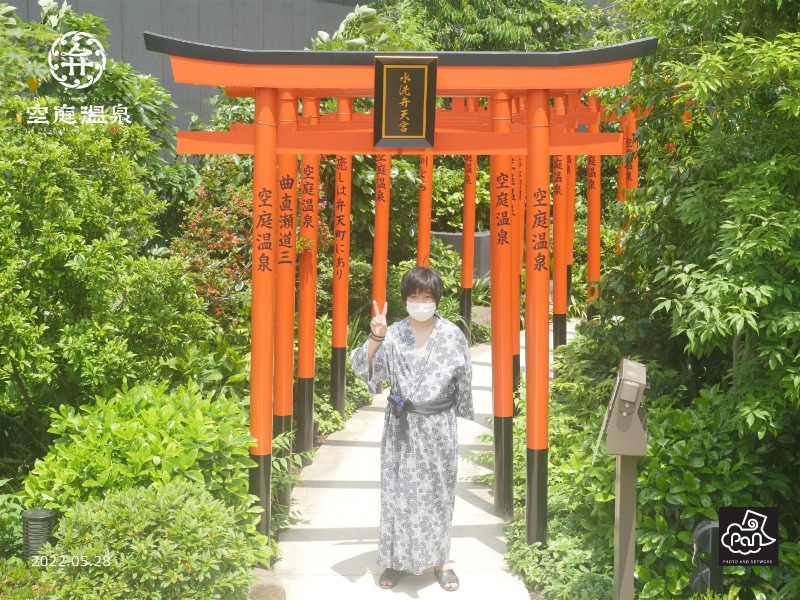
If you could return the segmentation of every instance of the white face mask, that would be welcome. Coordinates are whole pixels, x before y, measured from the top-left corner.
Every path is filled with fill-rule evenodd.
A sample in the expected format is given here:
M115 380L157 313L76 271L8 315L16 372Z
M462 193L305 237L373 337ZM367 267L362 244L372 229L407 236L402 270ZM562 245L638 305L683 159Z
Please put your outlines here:
M427 321L434 315L436 308L436 303L423 303L407 302L406 306L408 312L411 317L419 321Z

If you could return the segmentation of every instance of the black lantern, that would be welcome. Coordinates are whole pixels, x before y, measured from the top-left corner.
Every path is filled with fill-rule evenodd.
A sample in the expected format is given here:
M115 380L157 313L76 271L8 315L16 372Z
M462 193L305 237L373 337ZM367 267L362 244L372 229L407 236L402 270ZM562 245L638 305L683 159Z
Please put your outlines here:
M52 534L58 518L58 513L54 510L39 508L36 508L25 511L22 515L23 527L24 549L27 562L39 553L38 552L44 544L52 539Z
M719 521L704 520L696 526L692 534L694 542L694 548L693 563L696 556L700 556L697 566L690 579L689 585L691 590L697 593L704 593L709 590L719 593L723 593L723 571L719 563Z

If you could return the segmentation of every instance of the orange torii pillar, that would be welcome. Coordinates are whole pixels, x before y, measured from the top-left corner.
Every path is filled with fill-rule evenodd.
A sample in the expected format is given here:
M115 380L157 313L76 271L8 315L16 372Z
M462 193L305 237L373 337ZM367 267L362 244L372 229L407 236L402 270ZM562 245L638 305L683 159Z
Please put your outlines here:
M634 189L638 189L638 143L635 139L637 128L638 106L636 111L629 111L626 115L626 121L624 142L627 159L625 163L625 187L626 191L625 200L628 200L627 190Z
M511 293L509 309L511 313L512 370L512 383L514 394L518 390L520 378L520 334L521 330L520 315L521 301L520 256L519 252L522 244L520 224L523 212L522 208L523 204L519 188L520 166L521 158L517 155L509 157L510 168L512 249L511 264Z
M276 199L278 195L277 160L277 135L278 95L275 89L255 88L254 149L254 189L252 280L250 417L250 432L257 442L249 450L256 464L250 471L250 493L258 497L258 506L264 510L258 527L260 533L269 537L271 522L271 505L270 501L272 437L274 335L275 331L275 275Z
M617 202L623 202L625 198L625 160L623 154L620 159L618 170ZM612 120L617 120L620 124L620 130L623 136L623 144L624 146L627 139L625 128L626 128L627 113L618 119L609 119ZM618 247L619 245L619 239L618 241Z
M388 245L390 229L390 218L391 154L377 154L375 172L375 207L374 230L373 265L373 277L372 296L381 311L386 300L388 261Z
M527 404L526 423L526 539L528 543L547 543L547 485L549 386L549 337L550 191L550 109L548 90L532 90L527 92L527 160L526 259L526 299L525 303L526 325L526 399Z
M514 349L516 362L514 364L514 392L519 392L520 372L521 368L519 358L521 351L520 331L522 314L522 283L523 267L525 259L525 207L527 206L525 176L528 166L528 157L521 153L517 158L517 197L519 201L518 205L517 225L514 235L517 241L516 260L516 275L512 275L512 282L514 286L514 298L518 298L516 317L515 323L520 323L515 328L515 344ZM524 114L525 108L525 98L521 96L517 98L519 111ZM514 405L514 416L519 415L519 410Z
M345 398L345 390L349 284L349 269L351 222L352 155L338 155L335 176L334 215L333 231L334 237L333 302L332 317L331 394L331 403L344 419L346 403ZM338 121L351 121L352 98L340 97L337 104Z
M458 324L469 341L472 339L471 332L472 298L474 271L474 259L476 208L477 155L464 155L464 196L462 242L462 262L460 308L460 312L463 322ZM471 113L477 112L478 106L478 99L473 97L465 99L465 111Z
M600 234L601 210L602 155L590 155L587 159L587 299L589 303L589 313L591 318L594 308L593 303L598 297L599 292L598 288L601 276L600 271L601 238ZM590 112L597 117L596 121L591 122L588 128L589 133L600 133L600 100L595 94L588 97L588 107Z
M567 271L569 228L568 224L567 189L568 185L565 166L566 156L556 154L553 158L553 273L553 347L556 348L566 343L566 330L567 294L566 283ZM566 115L564 97L556 96L554 100L553 111L554 116L561 116Z
M496 515L506 519L513 517L513 381L511 313L508 308L513 305L511 294L512 258L513 254L511 216L511 189L509 156L495 154L491 159L490 257L492 293L491 297L492 341L492 378L494 413L494 497ZM511 132L511 99L508 94L500 92L493 95L490 100L490 112L493 132Z
M430 255L431 218L432 212L433 174L433 152L422 150L419 155L419 174L420 180L418 214L417 266L429 267Z
M276 309L274 375L274 399L273 434L277 435L290 431L292 426L294 368L294 345L296 250L295 237L296 233L297 181L298 162L296 154L280 154L278 158L278 181L279 187L277 225ZM279 122L297 125L297 101L291 94L283 93L279 95ZM291 491L287 486L281 498L281 503L288 506Z
M624 155L621 159L618 171L618 180L617 201L622 202L628 201L628 190L638 188L638 148L635 139L637 125L636 121L638 106L636 111L628 111L619 119L621 130L623 135ZM619 253L624 245L623 239L628 229L628 223L620 234L617 243L617 253Z
M306 244L300 253L298 351L298 400L296 420L296 445L299 452L307 452L313 449L314 393L315 362L316 308L318 242L319 154L304 154L302 158L300 177L300 237ZM315 124L319 122L319 100L314 98L303 98L302 115Z
M576 185L577 155L571 154L566 157L567 202L568 248L566 275L566 296L567 306L571 304L572 272L574 257L575 206L576 202ZM566 95L567 124L566 132L574 132L576 128L571 125L575 122L578 107L582 104L579 94L570 93ZM566 332L564 332L564 341L566 344Z
M464 155L464 205L463 210L461 290L460 301L460 313L462 320L459 326L469 341L471 338L472 290L473 292L475 232L476 210L476 171L477 155Z
M618 179L617 200L623 202L626 200L626 192L630 175L630 156L627 154L633 150L633 137L629 130L631 125L632 111L627 111L618 119L623 137L624 150L625 154L620 159L620 163L618 169Z

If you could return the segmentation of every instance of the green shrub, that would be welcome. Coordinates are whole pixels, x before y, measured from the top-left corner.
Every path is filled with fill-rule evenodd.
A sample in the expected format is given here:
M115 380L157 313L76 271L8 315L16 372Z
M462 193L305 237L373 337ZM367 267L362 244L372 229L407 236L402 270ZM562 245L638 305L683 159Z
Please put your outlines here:
M316 322L315 353L315 362L314 413L319 429L319 434L324 436L344 428L344 421L338 411L333 408L330 398L330 384L331 374L330 369L331 355L332 324L329 315L321 315ZM346 386L345 419L349 418L357 408L371 404L372 399L368 392L366 384L354 375L350 366L349 357L349 351L363 343L366 336L365 332L359 330L359 318L351 319L348 334L348 349L346 357Z
M788 450L794 439L791 434L758 437L741 431L739 414L717 386L703 391L689 402L676 373L662 370L656 362L647 364L654 390L669 392L647 401L649 454L639 460L637 487L637 598L691 598L687 583L693 570L691 533L702 519L716 519L718 506L781 506L781 554L779 567L729 567L724 570L726 590L741 598L763 597L784 585L800 565L800 553L791 533L794 526L792 482L786 473L796 472L797 459ZM518 519L509 527L509 562L514 570L523 574L528 585L547 594L550 600L609 597L602 590L611 583L609 569L613 562L614 492L614 460L601 449L593 465L593 450L615 374L615 351L579 334L565 349L557 351L555 367L561 374L551 384L548 490L549 537L546 551L524 542L524 519ZM524 386L521 416L515 419L514 468L514 495L517 508L524 508L525 489Z
M51 432L58 436L47 455L38 461L24 483L24 496L28 503L64 511L79 502L102 498L108 491L168 482L174 478L188 479L204 485L212 495L234 508L244 528L259 518L251 509L248 470L253 464L248 451L254 439L248 434L248 412L233 400L221 395L213 399L192 382L169 391L165 384L144 384L121 391L109 399L98 398L95 405L81 407L80 412L64 405L52 417Z
M368 250L363 250L353 245L348 265L349 269L349 286L348 311L350 315L360 315L369 321L372 303L372 278L373 274L372 249L371 244ZM332 290L334 274L332 252L319 255L318 270L317 305L323 312L332 313L333 299Z
M53 600L139 598L151 600L184 598L201 599L246 599L253 576L252 569L260 562L269 560L269 556L259 552L247 535L236 526L237 517L229 506L211 496L203 485L186 481L171 481L165 484L158 483L146 488L133 488L109 493L106 498L77 504L61 521L56 531L57 545L44 548L43 554L55 557L55 566L48 566L43 579L54 587ZM72 566L77 561L85 566Z
M436 157L433 180L432 227L433 231L458 232L463 232L464 192L464 170L462 157ZM476 181L475 231L489 230L490 184L489 186L490 173L487 164L474 165L477 170Z
M509 546L508 560L513 566L513 570L521 574L527 583L551 599L594 600L612 597L613 566L613 552L604 544L588 545L581 538L581 532L568 517L555 516L548 525L549 532L547 546L543 548L539 543L529 545L525 543L524 519L513 521L506 529Z
M23 551L23 544L21 515L24 509L21 502L16 496L9 494L0 494L0 565L11 558L21 556ZM0 489L9 482L5 479L0 479Z
M170 382L170 387L185 385L190 381L195 382L205 394L209 394L212 400L221 395L234 399L244 406L249 395L250 346L230 344L230 335L218 331L213 339L204 340L196 344L187 345L161 362L158 368L159 376Z
M34 600L51 598L52 589L50 584L43 583L43 572L38 569L29 569L20 558L18 561L0 562L0 600Z
M206 337L214 329L190 276L185 276L182 258L165 258L149 245L157 233L153 223L165 206L148 187L148 156L158 156L159 145L151 141L149 129L136 124L119 126L54 124L29 125L16 122L35 103L19 96L0 96L0 120L10 118L0 138L0 324L0 406L3 414L2 455L22 463L19 472L27 471L34 459L46 452L49 443L47 414L62 403L77 407L122 385L123 381L151 377L160 359ZM52 111L59 104L52 98L39 98Z

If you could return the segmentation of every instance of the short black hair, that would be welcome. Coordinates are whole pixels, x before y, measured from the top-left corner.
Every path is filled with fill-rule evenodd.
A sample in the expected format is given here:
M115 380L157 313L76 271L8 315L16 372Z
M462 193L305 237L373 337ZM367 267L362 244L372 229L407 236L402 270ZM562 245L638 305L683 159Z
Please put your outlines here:
M443 293L443 282L441 276L434 270L430 268L420 266L416 266L405 273L401 279L400 290L403 301L405 302L409 296L415 293L426 292L430 293L434 298L437 308Z

